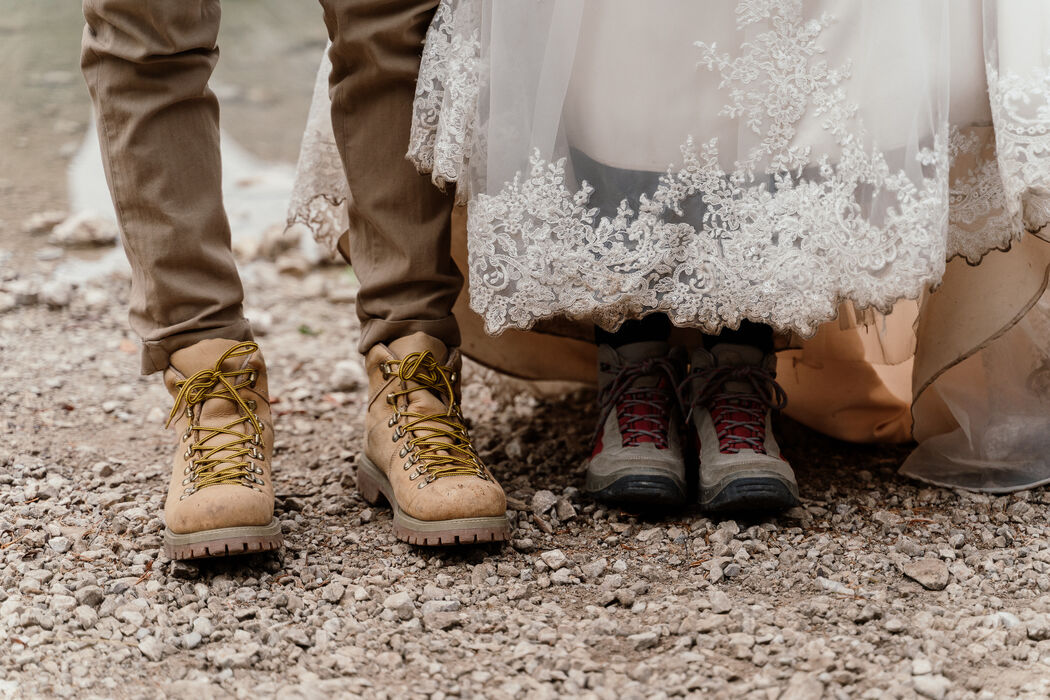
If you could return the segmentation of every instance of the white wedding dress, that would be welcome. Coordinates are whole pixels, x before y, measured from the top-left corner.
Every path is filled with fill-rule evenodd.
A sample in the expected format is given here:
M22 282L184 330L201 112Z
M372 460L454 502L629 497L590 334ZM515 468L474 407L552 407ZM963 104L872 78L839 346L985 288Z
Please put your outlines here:
M628 318L663 312L677 325L714 332L747 319L795 333L797 341L780 361L824 372L798 373L793 403L801 420L832 434L865 439L907 435L907 410L894 418L899 428L862 430L844 424L874 420L871 412L835 419L812 412L845 384L855 363L876 369L850 400L859 404L910 400L919 447L904 468L913 477L970 488L1010 490L1050 480L1050 303L1041 300L1050 265L1050 167L1050 1L1019 0L442 0L427 38L418 85L409 157L467 204L466 233L470 304L489 333L532 328L554 319L575 319L613 329ZM292 215L334 246L346 230L345 216L334 206L347 199L327 121L322 65Z

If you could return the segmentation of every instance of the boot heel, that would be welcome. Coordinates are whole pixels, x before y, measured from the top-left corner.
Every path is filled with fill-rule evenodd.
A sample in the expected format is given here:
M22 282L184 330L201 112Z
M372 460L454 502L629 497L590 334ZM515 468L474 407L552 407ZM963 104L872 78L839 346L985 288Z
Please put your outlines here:
M358 464L356 478L357 490L365 501L372 505L376 505L382 498L379 482L376 479L370 464L366 464L365 460L361 460Z

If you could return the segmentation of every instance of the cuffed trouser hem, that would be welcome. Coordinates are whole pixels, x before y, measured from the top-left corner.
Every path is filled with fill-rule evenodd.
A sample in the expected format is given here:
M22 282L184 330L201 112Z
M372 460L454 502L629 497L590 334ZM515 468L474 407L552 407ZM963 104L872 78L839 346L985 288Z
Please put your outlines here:
M422 332L441 341L448 347L458 347L461 342L460 329L454 316L450 315L442 319L424 320L409 320L389 321L381 319L367 319L362 324L362 330L358 346L359 352L363 355L368 353L376 344L387 344L399 338L418 332Z
M170 364L170 356L177 351L186 348L203 340L216 338L240 341L253 341L254 337L248 319L243 319L237 323L227 326L197 330L181 333L158 340L142 340L141 367L142 374L149 374L165 370Z

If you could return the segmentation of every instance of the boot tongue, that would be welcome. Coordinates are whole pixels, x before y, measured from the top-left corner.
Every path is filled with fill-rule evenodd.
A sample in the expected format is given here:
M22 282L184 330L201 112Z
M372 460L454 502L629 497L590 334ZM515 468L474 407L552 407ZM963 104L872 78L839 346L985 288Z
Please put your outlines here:
M223 339L208 339L173 353L170 362L171 367L187 379L202 370L213 370L217 361L224 353L242 342ZM209 398L200 405L198 423L205 428L226 426L239 417L243 419L239 425L234 425L233 429L248 433L252 431L251 425L240 406L231 398ZM251 354L232 357L225 359L219 368L224 372L232 372L252 366L258 369L256 359L258 351ZM231 441L232 436L220 434L201 443L206 446L226 444ZM217 381L208 389L208 393L221 394L230 394L221 382ZM244 383L247 379L247 374L240 377L231 377L227 380L234 386ZM220 457L228 452L224 449L213 456Z
M439 365L445 365L449 358L450 353L447 347L439 340L420 332L400 338L390 343L388 347L393 355L398 359L402 359L413 353L419 353L429 351ZM427 414L444 413L448 407L444 399L432 390L412 392L409 396L409 411ZM420 386L419 382L411 381L406 381L406 388L414 388Z
M439 340L421 332L413 334L400 338L390 343L388 347L395 357L402 358L412 353L430 351L439 365L447 362L449 351L447 347Z
M640 363L648 359L654 360L667 357L670 351L669 343L662 341L646 341L636 343L626 344L616 348L608 346L601 346L599 350L599 382L602 387L612 381L623 365ZM655 372L637 376L631 383L631 387L642 388L650 388L658 386L664 375L660 373Z
M751 366L762 369L765 356L761 349L752 346L731 344L720 344L715 346L710 350L719 368L728 366L739 367ZM755 390L750 381L727 381L723 388L728 393L739 393L754 394Z

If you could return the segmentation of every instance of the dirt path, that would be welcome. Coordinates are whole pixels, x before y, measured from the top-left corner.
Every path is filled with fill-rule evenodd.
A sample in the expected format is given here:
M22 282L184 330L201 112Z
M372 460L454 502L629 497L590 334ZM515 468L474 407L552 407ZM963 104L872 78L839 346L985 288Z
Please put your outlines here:
M368 507L354 491L354 468L362 422L361 374L354 351L357 323L347 298L352 279L337 267L311 271L303 278L278 275L272 263L258 262L244 267L277 402L277 508L288 538L284 554L178 566L160 555L161 513L170 447L161 426L169 402L158 380L138 376L135 345L125 325L126 280L114 276L77 289L60 309L31 301L35 280L46 280L47 267L3 271L0 289L27 302L0 315L0 426L0 641L0 696L21 697L555 697L845 698L849 697L1042 698L1050 695L1050 554L1044 492L992 498L918 487L893 473L906 450L845 446L787 424L783 442L798 472L805 506L769 523L713 522L693 510L651 520L597 506L577 492L593 414L589 395L540 402L477 370L468 373L466 399L484 455L509 490L516 533L511 546L424 551L394 541L387 510ZM944 590L927 590L900 572L925 557L932 576L947 575Z

